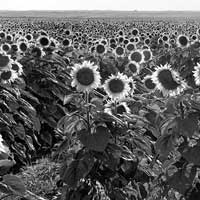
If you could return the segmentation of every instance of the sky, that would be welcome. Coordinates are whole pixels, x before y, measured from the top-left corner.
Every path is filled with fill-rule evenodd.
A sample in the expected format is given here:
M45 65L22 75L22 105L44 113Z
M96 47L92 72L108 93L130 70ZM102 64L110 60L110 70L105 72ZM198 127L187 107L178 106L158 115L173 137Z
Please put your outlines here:
M129 10L150 11L173 10L193 10L200 11L200 0L0 0L0 10Z

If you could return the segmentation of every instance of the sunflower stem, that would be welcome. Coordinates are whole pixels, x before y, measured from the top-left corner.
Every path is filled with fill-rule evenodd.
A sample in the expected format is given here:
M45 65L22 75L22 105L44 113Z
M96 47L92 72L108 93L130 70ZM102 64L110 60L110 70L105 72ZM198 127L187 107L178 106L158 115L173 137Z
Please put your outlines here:
M180 109L181 119L184 119L184 108L182 102L180 102Z
M85 95L87 107L87 122L89 134L91 134L90 120L90 104L89 106L90 101L89 96L89 92L86 91Z

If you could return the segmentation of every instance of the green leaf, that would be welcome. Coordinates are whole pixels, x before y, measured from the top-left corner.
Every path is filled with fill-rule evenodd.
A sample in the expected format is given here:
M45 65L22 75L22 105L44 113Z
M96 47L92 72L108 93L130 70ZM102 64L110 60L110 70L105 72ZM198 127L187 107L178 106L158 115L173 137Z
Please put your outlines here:
M5 183L10 189L14 194L22 196L25 194L26 190L26 189L24 185L24 184L20 178L14 175L7 175L3 176L3 183Z
M24 140L25 138L25 134L26 136L24 126L20 123L18 124L13 126L13 130L14 134L18 136L21 140Z
M71 163L65 172L64 171L63 177L61 177L64 182L69 185L69 186L74 188L78 186L78 181L79 183L80 179L85 178L90 171L94 165L94 159L91 155L87 154L82 158L77 160L72 161Z
M185 136L190 137L196 132L194 131L198 131L198 117L199 117L197 113L190 113L185 119L177 118L178 126L181 134Z
M13 166L15 163L13 161L6 159L2 160L0 160L0 168L3 167L9 168Z
M167 181L170 186L171 187L178 191L179 193L184 194L185 194L186 190L191 187L191 186L196 175L196 167L192 166L189 168L185 167L184 169L181 169L177 172L173 174L173 176L167 178Z
M171 119L173 120L168 120L162 127L161 133L163 134L158 138L158 140L156 141L155 148L157 152L157 153L166 158L170 152L174 150L176 142L177 134L177 124L176 119Z
M88 149L100 152L103 152L107 146L107 145L109 141L109 129L106 129L108 128L102 126L98 126L93 134L88 134L88 132L87 130L83 130L79 132L78 136L82 144L88 148Z
M200 165L200 155L199 157L200 153L200 142L195 146L187 149L187 150L185 149L183 153L182 154L182 155L188 162L193 163L196 165Z
M166 134L168 135L164 135L159 138L156 142L155 146L157 153L166 158L170 152L174 150L175 146L175 136L171 134Z

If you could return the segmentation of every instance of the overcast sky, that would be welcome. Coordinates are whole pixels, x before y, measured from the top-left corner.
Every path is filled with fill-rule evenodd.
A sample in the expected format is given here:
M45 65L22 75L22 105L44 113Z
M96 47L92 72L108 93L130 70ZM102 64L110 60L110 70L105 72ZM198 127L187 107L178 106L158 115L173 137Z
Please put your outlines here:
M200 0L144 0L0 0L0 10L200 10Z

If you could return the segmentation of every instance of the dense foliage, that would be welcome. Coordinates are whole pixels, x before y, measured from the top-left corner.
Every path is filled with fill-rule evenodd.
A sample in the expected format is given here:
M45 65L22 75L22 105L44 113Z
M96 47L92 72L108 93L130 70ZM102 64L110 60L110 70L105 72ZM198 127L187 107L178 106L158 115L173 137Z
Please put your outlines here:
M200 31L198 22L139 21L131 22L104 19L72 20L65 22L44 21L4 19L5 25L0 33L0 147L0 191L6 195L0 198L13 197L25 199L84 200L132 200L198 199L200 194L199 169L200 135L199 131L200 107L200 95L199 91L200 81ZM51 160L40 161L44 157L50 157ZM36 179L38 184L33 184Z

